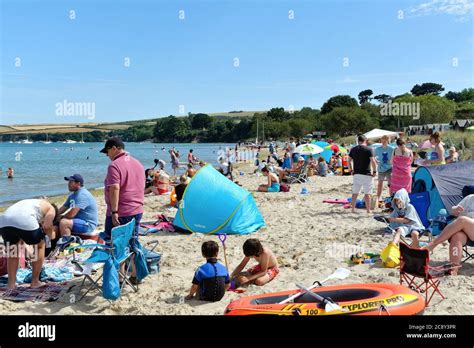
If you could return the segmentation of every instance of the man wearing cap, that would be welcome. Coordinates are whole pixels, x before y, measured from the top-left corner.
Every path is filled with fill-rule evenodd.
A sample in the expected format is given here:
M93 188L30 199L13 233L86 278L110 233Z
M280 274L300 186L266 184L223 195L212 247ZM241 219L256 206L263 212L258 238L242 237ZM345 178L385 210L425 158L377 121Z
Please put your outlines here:
M93 232L97 226L98 218L98 213L96 201L92 195L84 186L84 180L80 174L76 174L64 178L68 183L68 188L71 193L64 204L59 210L60 219L59 220L59 231L61 236L68 236L72 234L88 234Z
M100 152L105 153L111 161L108 167L104 185L105 186L104 193L107 208L105 226L105 233L110 237L112 228L129 222L135 218L135 231L134 236L137 237L139 225L143 212L145 179L143 165L137 160L124 151L125 146L121 139L117 137L113 137L106 141L105 147Z

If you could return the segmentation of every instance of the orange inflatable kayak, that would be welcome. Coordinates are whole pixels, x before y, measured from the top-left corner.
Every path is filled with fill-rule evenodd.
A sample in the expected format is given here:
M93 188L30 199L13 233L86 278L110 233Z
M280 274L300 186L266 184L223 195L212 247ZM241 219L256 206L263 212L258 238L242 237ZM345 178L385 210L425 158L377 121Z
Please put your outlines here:
M341 310L326 312L323 305L310 294L302 292L300 296L289 303L279 304L287 298L300 292L299 290L292 290L244 297L229 304L225 311L224 315L296 315L313 316L347 314L352 315L411 315L422 314L425 307L424 299L417 293L401 285L381 283L368 283L366 284L355 284L328 286L315 288L310 291L325 298L329 298L340 306Z

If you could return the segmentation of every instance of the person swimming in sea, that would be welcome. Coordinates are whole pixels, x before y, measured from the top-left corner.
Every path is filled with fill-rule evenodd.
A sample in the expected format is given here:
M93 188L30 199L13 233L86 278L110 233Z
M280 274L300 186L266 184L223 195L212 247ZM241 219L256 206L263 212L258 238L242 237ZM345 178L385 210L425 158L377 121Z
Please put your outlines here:
M14 169L10 167L9 166L7 173L7 178L12 179L13 179L14 175Z

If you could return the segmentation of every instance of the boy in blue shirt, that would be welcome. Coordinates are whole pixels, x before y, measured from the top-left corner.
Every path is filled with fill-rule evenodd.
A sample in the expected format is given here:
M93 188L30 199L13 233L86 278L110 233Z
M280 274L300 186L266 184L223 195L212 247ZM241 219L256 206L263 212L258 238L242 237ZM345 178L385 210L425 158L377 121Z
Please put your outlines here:
M218 301L222 299L226 291L230 286L230 278L226 267L217 261L217 257L219 249L218 244L214 241L207 241L203 243L201 248L203 257L207 259L206 263L198 268L195 273L192 282L192 286L186 300L191 300L194 296L194 294L198 293L197 299L207 301Z

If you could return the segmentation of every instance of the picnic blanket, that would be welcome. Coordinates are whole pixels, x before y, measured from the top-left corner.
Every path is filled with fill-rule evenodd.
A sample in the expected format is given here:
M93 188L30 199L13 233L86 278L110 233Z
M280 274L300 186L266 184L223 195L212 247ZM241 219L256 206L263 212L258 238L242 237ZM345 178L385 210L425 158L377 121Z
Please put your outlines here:
M5 300L9 300L19 302L27 301L42 302L56 301L60 296L62 292L66 290L68 286L68 282L62 282L60 283L50 283L34 289L30 288L29 285L25 285L19 286L15 289L7 289L6 286L0 285L0 298Z

